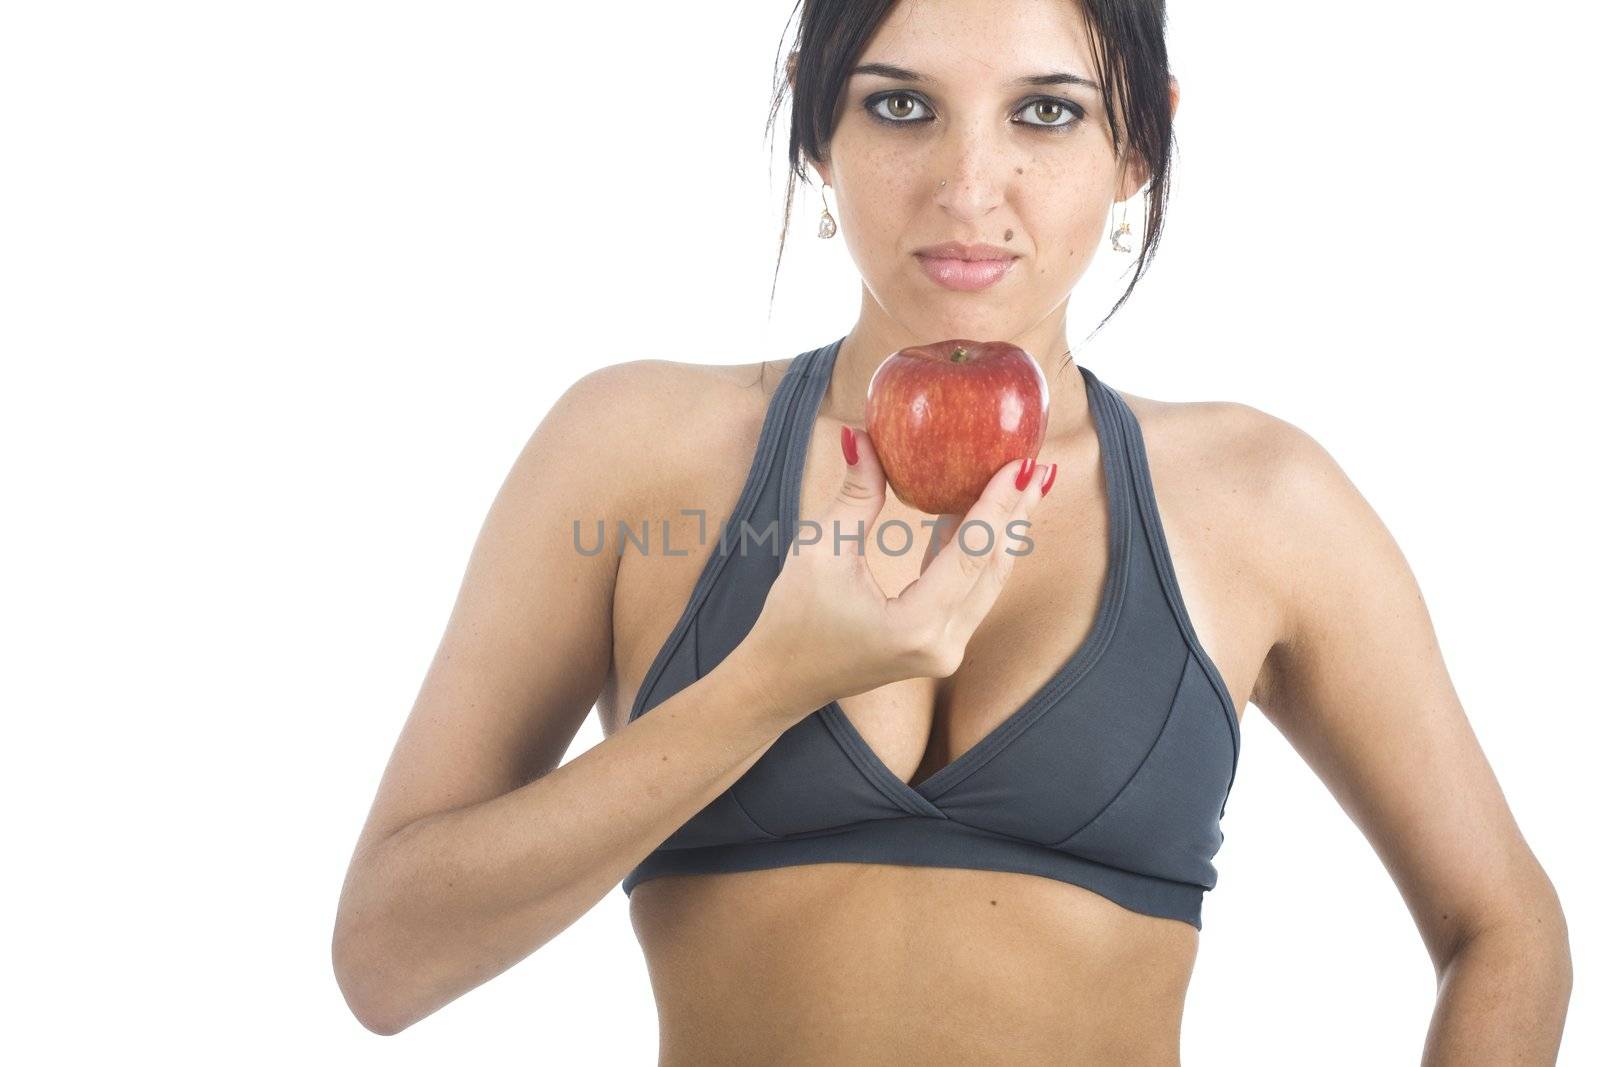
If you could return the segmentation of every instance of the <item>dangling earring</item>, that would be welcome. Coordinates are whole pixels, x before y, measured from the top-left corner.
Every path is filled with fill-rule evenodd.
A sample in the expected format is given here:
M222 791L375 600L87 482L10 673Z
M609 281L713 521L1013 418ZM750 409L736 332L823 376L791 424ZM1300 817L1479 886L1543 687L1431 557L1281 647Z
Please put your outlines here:
M818 237L824 239L833 238L837 231L835 220L828 210L825 197L823 195L823 208L818 230ZM826 186L822 186L818 194L825 192Z
M1122 243L1121 238L1131 232L1129 225L1126 219L1126 201L1122 201L1122 218L1111 235L1110 240L1113 250L1122 253L1129 253L1133 251L1132 247Z

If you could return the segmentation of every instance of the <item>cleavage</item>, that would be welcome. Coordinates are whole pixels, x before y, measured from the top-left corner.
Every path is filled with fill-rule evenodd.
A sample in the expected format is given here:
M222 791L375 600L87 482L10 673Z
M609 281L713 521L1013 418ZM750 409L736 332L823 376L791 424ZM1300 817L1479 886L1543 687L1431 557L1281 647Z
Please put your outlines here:
M1064 462L1050 497L1035 506L1027 533L1035 542L1032 553L1018 557L999 597L969 640L963 662L949 678L909 678L837 701L862 738L894 775L914 787L959 758L1015 714L1082 647L1092 631L1109 565L1109 530L1103 477L1073 493L1063 493L1069 472ZM886 594L894 597L917 575L923 541L901 557L885 557L868 534L866 551L869 568ZM920 532L922 513L906 509L890 498L877 522L899 517ZM1084 485L1081 466L1077 484Z

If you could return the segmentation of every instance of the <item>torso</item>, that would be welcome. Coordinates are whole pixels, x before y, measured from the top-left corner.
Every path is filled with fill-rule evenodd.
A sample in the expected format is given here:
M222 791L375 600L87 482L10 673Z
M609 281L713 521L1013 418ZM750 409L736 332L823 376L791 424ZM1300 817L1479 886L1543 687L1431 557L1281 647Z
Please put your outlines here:
M1140 914L1072 884L1011 872L836 863L710 875L658 877L635 887L629 905L657 998L664 1064L916 1062L989 1063L1004 1048L1008 1063L1177 1063L1180 1016L1199 940L1189 923ZM1106 489L1092 429L1069 440L1047 439L1038 462L1061 464L1055 484L1031 515L1034 552L1018 559L1001 595L970 641L961 667L947 679L913 679L840 701L862 735L903 780L916 784L967 750L1042 684L1089 634L1109 556ZM744 482L773 390L788 363L724 367L677 365L718 417L689 423L664 408L657 438L678 435L690 460L652 469L636 514L650 517L651 552L623 554L614 597L613 675L598 707L606 734L623 726L647 670L680 614ZM1276 636L1275 596L1252 566L1250 495L1257 480L1249 450L1229 449L1241 432L1238 405L1161 403L1120 393L1140 423L1167 543L1195 633L1213 659L1241 716ZM818 515L842 477L838 422L818 413L801 483L800 515ZM918 576L925 517L890 495L878 521L901 518L919 533L916 551L887 557L868 538L867 563L888 596ZM657 548L663 521L669 527L674 556ZM679 508L705 509L703 521Z

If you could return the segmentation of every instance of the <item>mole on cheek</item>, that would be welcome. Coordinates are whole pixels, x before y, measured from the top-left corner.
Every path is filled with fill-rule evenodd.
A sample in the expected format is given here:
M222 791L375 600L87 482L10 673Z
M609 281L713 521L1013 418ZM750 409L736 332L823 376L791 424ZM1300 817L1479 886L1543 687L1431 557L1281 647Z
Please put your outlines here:
M1010 229L1006 229L1004 236L1004 240L1008 242L1013 239L1013 231Z

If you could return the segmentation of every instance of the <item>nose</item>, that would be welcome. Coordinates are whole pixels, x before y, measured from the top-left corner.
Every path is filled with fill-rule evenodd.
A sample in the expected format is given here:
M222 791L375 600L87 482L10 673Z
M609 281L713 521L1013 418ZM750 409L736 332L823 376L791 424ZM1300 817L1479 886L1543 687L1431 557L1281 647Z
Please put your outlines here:
M950 151L936 153L932 176L935 203L960 218L979 218L1003 201L1009 174L1014 174L1014 166L1006 149L993 143L982 131L952 128L948 136L952 146Z
M1003 187L1000 182L981 174L974 174L966 170L958 169L951 172L951 177L939 179L935 184L934 200L937 205L955 217L963 219L978 219L991 212L1004 201Z

